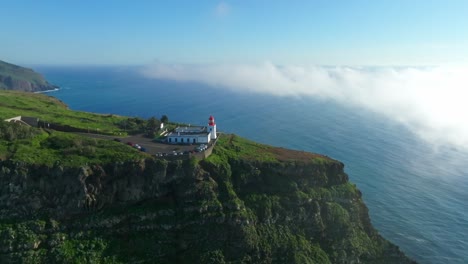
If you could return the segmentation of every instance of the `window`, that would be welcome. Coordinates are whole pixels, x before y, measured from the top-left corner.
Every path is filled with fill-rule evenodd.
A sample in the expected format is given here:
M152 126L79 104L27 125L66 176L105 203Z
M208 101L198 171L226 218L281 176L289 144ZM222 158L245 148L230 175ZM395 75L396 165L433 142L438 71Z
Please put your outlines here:
M184 141L183 137L182 139L181 137L181 143L185 142Z
M169 142L172 142L172 138L169 138Z
M193 143L196 143L196 139L194 137L193 139Z
M178 141L178 139L176 137L175 140L176 144Z

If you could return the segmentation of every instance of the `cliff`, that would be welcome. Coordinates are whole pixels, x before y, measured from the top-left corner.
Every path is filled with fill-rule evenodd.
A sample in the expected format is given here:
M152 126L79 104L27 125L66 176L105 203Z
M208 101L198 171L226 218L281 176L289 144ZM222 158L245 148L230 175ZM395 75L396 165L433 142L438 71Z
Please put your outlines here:
M22 67L2 61L0 61L0 89L7 90L14 90L30 92L36 92L40 91L53 90L58 88L58 87L47 82L42 75L30 69Z
M60 163L25 162L13 155L0 162L0 263L267 263L413 263L396 246L383 239L372 226L360 193L344 173L342 163L324 156L261 145L233 135L222 135L212 155L204 160L167 161L143 155L117 161L84 162L79 166ZM47 149L46 144L39 145Z

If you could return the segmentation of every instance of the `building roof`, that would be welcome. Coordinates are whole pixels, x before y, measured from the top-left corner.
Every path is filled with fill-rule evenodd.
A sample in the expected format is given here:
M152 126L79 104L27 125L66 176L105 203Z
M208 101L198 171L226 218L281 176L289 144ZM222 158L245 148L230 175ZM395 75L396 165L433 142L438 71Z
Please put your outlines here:
M192 126L188 127L177 127L174 131L178 133L203 133L207 131L207 128L203 126Z
M172 132L168 134L167 137L188 137L207 136L211 133L208 132L198 133L192 133L176 132Z
M210 134L205 126L192 126L188 127L178 127L172 132L167 135L169 137L174 137L201 136L206 136Z

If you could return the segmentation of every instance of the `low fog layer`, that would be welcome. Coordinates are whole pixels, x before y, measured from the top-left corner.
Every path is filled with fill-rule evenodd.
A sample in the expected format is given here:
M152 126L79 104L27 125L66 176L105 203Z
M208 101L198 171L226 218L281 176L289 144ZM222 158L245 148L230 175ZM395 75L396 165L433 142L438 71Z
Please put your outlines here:
M267 62L262 64L241 65L223 64L195 65L154 64L145 68L143 74L147 77L180 81L192 81L205 83L214 87L222 87L242 92L252 92L270 94L281 96L308 96L334 100L340 103L362 107L384 115L405 125L412 131L425 140L438 145L451 145L468 149L468 68L456 67L378 67L374 68L366 67L279 66Z

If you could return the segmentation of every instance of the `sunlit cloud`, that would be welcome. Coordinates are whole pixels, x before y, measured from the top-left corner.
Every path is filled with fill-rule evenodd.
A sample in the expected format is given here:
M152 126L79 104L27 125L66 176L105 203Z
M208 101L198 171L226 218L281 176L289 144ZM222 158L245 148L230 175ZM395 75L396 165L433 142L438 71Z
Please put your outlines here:
M421 138L437 145L448 145L468 148L468 68L460 67L380 67L376 68L301 66L280 66L267 62L260 64L209 64L205 65L155 64L146 68L143 72L147 77L180 81L192 81L204 83L219 88L226 88L241 92L250 92L270 94L278 96L306 96L331 100L344 104L361 107L383 115L405 125Z

